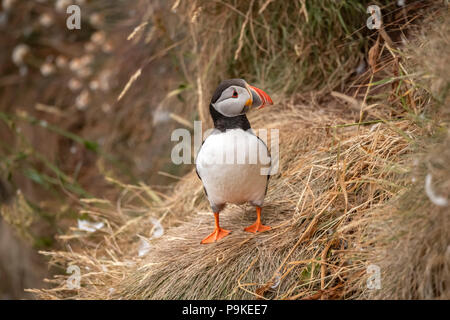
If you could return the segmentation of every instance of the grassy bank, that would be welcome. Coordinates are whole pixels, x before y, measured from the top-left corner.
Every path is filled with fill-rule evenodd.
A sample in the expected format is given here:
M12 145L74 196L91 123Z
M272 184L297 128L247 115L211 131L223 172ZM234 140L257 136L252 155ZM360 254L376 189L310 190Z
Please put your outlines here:
M108 299L113 298L142 299L239 299L243 298L280 299L448 298L449 261L448 248L449 210L448 119L448 8L441 2L413 2L404 7L380 4L384 14L384 29L366 31L365 3L328 1L306 2L252 1L248 2L196 1L189 4L175 0L170 12L181 17L187 39L178 58L185 71L187 98L196 118L207 121L206 102L218 79L239 76L264 88L273 96L276 105L249 116L254 128L280 128L280 172L271 178L263 214L264 222L274 227L272 231L251 236L240 230L251 222L253 215L251 206L228 206L221 216L223 225L236 231L223 241L207 246L199 246L200 239L210 231L212 217L200 182L193 171L185 175L169 190L156 190L144 184L126 184L107 177L120 195L117 201L94 199L81 200L81 213L90 220L104 223L104 227L91 234L75 229L58 238L77 250L45 251L52 264L64 268L73 264L81 269L81 287L75 290L68 287L65 275L52 279L53 289L32 291L42 298ZM369 265L377 265L381 273L381 290L371 290L367 285ZM159 222L165 233L159 237Z

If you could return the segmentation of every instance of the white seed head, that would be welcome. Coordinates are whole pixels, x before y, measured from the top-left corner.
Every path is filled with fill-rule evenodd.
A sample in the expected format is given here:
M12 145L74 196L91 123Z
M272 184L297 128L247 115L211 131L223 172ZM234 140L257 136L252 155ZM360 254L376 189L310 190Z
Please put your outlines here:
M89 84L89 88L94 91L98 90L100 85L99 86L99 81L97 80L92 80Z
M82 84L78 79L74 78L72 78L71 80L70 78L68 85L70 90L74 92L80 90L82 86Z
M98 32L93 33L91 37L91 39L92 43L93 43L100 46L101 45L103 45L106 39L106 35L105 32L101 31L96 31Z
M57 57L55 63L56 61L56 66L59 68L64 68L66 67L68 63L68 59L65 57L60 55L60 56Z
M54 22L53 18L50 14L46 13L43 13L39 18L39 22L42 26L46 27L50 27L53 23Z
M55 4L55 9L59 12L66 12L67 8L67 7L71 5L71 1L69 0L57 0Z
M75 71L76 71L82 67L81 63L80 58L73 58L70 62L69 66L70 70Z
M80 58L80 62L83 67L84 67L90 64L94 59L93 55L89 54L87 54L85 55Z
M111 110L111 105L107 103L103 103L101 107L102 111L105 113L109 113Z
M28 46L24 44L18 44L14 49L12 55L12 59L15 64L19 66L23 65L25 56L29 53L30 50Z
M90 24L92 24L94 26L101 26L103 23L103 17L98 13L94 13L90 15L89 20Z
M40 71L43 76L48 76L54 73L56 69L55 67L52 63L48 62L45 63L40 66Z
M75 106L76 104L77 109L81 110L85 110L87 108L90 101L89 91L85 89L81 93L76 99Z

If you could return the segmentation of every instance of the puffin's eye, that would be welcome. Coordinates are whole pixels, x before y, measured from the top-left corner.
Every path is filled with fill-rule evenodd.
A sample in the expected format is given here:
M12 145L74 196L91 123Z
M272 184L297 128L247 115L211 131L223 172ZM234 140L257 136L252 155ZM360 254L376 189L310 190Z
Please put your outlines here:
M239 97L238 96L238 94L236 90L234 90L232 97L235 98Z

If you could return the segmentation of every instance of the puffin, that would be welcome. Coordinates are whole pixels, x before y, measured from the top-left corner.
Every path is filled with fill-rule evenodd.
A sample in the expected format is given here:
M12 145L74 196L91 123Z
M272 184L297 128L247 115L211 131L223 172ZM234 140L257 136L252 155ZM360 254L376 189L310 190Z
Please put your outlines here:
M256 220L254 224L245 228L244 231L255 233L270 230L270 226L263 225L261 221L261 212L269 181L271 161L270 154L266 144L253 131L246 115L247 112L253 109L260 109L267 105L272 105L273 101L267 93L260 89L250 85L244 79L229 79L221 82L212 96L209 106L210 114L214 124L213 130L203 142L197 154L195 165L197 174L203 184L204 190L215 218L215 228L213 232L201 241L201 244L213 243L227 236L232 231L221 228L219 222L219 215L227 203L240 204L249 203L256 207Z

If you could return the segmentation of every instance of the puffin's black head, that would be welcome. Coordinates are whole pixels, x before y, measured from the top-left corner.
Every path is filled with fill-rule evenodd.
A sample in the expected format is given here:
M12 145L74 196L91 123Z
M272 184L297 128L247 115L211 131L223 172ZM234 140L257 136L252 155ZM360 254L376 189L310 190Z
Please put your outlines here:
M234 117L245 114L250 108L261 108L268 104L273 104L272 100L267 93L255 87L248 85L244 79L229 79L221 82L213 94L211 101L211 106L219 113L226 117Z

